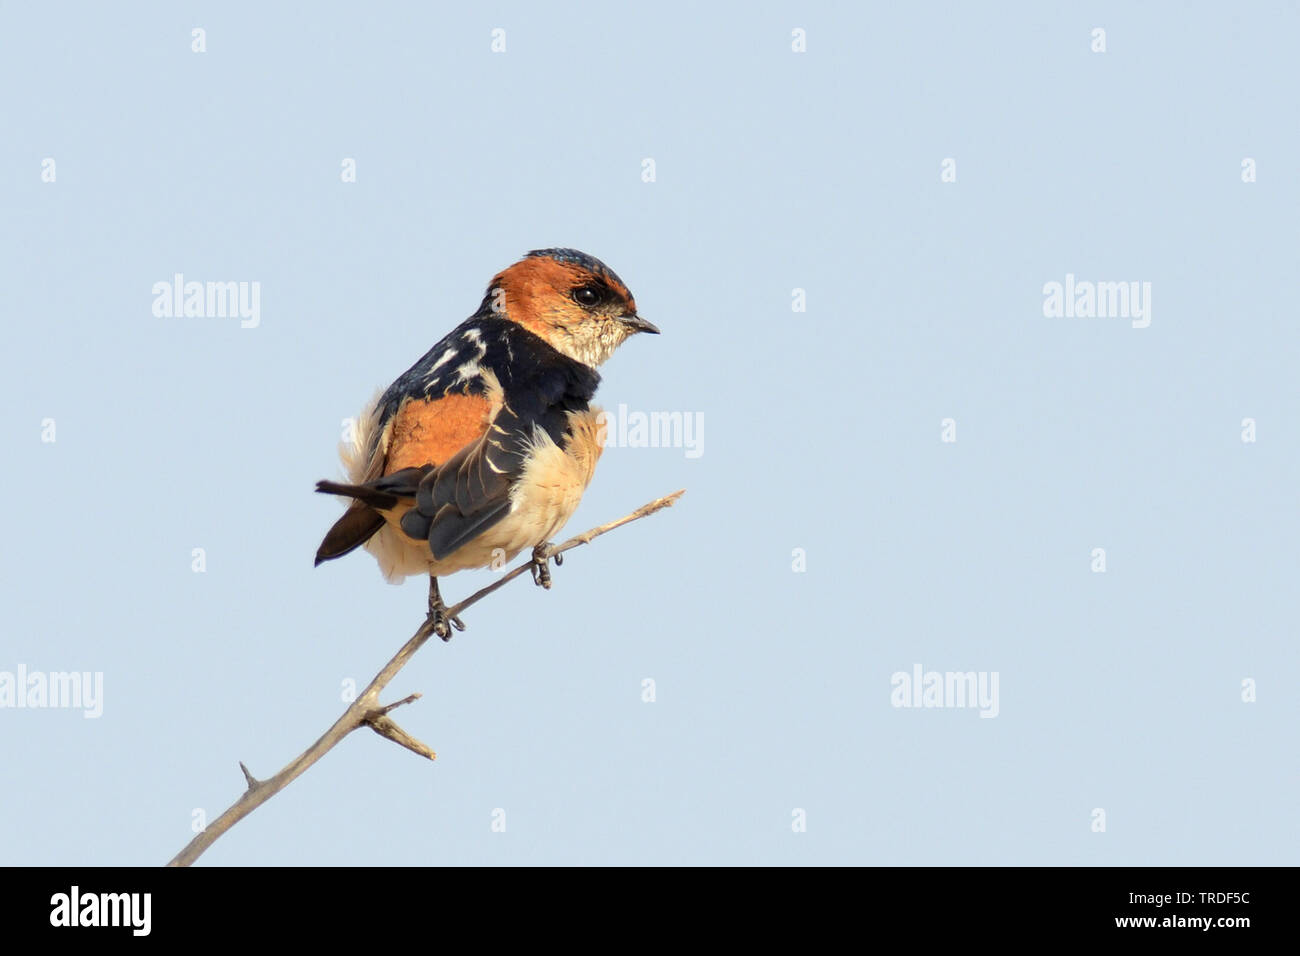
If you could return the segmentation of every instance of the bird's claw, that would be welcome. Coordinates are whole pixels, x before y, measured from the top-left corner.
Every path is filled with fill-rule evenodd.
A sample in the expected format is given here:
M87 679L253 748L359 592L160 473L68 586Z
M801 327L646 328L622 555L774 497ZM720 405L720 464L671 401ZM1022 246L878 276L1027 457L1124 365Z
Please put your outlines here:
M442 605L429 608L429 619L432 623L433 633L445 642L449 641L453 635L453 628L457 631L464 631L466 627L459 617L448 614L448 609Z
M428 611L427 622L431 624L433 633L446 642L452 638L452 628L461 631L465 631L465 624L456 616L448 614L448 610L441 597L436 577L431 575L428 599Z
M552 556L548 554L549 543L543 543L534 548L532 556L532 565L531 569L533 578L535 584L545 589L550 589L552 580L548 562ZM557 566L562 565L562 556L557 554L553 556Z

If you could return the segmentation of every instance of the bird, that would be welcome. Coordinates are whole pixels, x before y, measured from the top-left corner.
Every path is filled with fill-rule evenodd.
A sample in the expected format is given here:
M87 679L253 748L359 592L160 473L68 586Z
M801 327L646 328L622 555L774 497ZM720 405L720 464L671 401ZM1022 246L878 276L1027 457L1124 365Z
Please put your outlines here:
M569 248L535 249L493 277L477 311L453 329L362 410L351 439L340 447L348 482L318 481L316 491L346 498L349 506L326 534L316 553L316 567L364 546L377 560L384 577L394 584L419 573L429 575L428 622L444 642L466 625L446 609L437 579L465 569L500 566L531 547L535 583L551 587L546 547L576 509L604 447L601 410L590 403L601 379L597 369L631 335L661 331L639 315L633 294L613 270L591 255Z

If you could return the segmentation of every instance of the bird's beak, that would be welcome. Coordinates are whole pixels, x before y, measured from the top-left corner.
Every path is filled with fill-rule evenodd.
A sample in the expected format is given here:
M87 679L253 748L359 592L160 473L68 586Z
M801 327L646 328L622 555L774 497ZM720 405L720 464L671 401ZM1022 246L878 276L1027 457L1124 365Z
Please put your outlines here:
M660 334L659 328L650 322L633 313L621 317L621 321L630 327L634 332L644 332L654 334Z

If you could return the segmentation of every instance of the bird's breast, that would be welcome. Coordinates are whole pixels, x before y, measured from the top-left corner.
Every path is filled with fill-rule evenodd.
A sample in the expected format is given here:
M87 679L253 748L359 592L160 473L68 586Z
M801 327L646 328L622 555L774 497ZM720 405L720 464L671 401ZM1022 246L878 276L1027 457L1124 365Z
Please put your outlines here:
M572 516L593 476L596 464L603 450L603 427L597 421L599 409L590 407L585 410L568 412L568 428L561 445L556 443L541 428L537 429L520 476L511 489L511 511L500 525L511 525L507 532L519 547L531 547L551 539Z

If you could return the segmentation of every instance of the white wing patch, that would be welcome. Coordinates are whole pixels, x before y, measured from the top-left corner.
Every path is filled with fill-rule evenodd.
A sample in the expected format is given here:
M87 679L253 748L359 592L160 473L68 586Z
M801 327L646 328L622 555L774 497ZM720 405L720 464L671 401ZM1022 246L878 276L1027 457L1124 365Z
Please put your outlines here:
M455 383L465 382L480 375L481 370L479 362L486 355L487 345L478 329L471 328L462 333L462 338L475 345L477 353L473 358L460 365L456 370Z
M456 348L448 348L443 354L430 368L426 376L426 380L432 380L437 377L435 374L438 368L449 362L456 356L457 352Z

